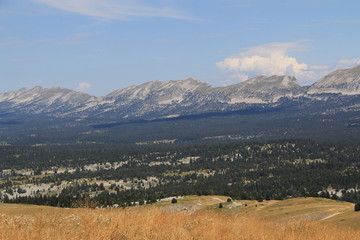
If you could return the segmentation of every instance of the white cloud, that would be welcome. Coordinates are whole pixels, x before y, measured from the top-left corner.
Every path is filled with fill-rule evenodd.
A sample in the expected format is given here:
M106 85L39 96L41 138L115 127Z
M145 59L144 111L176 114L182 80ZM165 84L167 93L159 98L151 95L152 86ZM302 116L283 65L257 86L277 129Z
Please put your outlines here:
M360 65L360 58L356 58L354 59L342 59L337 62L336 67L337 69L342 68L348 68L353 67L357 65Z
M91 88L91 84L86 82L80 82L77 87L77 90L83 92L84 92Z
M98 17L106 19L127 20L133 17L162 17L179 19L188 20L197 20L185 14L167 7L154 7L146 5L140 0L125 1L113 0L32 0L41 3L46 4L54 8L61 10L94 17Z
M295 58L289 56L288 52L301 51L306 51L306 47L297 43L279 43L277 42L249 48L245 51L237 55L229 57L220 62L216 63L216 65L227 73L232 77L240 76L240 80L244 80L244 76L271 75L291 75L296 77L304 84L308 84L317 80L327 72L327 66L309 66L305 63L301 63Z

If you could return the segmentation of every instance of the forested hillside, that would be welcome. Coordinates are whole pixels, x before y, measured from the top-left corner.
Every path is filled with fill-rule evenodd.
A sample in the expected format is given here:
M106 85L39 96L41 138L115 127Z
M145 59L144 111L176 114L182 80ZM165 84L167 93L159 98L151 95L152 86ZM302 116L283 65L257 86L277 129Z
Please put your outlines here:
M151 203L168 196L191 195L208 195L213 194L224 195L237 199L280 199L307 196L319 196L355 202L360 201L360 194L357 193L360 180L359 167L360 145L323 142L308 140L283 140L277 141L196 145L174 145L130 146L107 145L20 147L5 146L0 148L0 158L1 176L0 187L3 201L41 204L66 207L85 204L100 205L129 205Z

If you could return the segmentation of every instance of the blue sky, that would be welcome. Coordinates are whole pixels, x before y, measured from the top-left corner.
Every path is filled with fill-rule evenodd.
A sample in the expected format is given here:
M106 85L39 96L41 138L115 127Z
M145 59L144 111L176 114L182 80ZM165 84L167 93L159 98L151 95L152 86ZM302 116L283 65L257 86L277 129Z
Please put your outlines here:
M61 86L99 96L105 95L114 90L153 80L177 80L192 77L216 86L233 84L258 75L295 75L302 86L310 84L334 69L351 67L360 63L360 2L356 0L339 1L335 0L205 0L39 0L0 0L0 75L1 83L0 92L13 91L23 87L31 88L39 85L44 87Z

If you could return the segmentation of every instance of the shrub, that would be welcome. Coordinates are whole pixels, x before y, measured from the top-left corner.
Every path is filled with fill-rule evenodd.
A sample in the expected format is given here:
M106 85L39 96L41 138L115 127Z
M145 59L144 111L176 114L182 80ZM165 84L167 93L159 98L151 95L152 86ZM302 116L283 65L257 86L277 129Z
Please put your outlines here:
M355 204L354 210L356 211L360 211L360 202L359 202Z

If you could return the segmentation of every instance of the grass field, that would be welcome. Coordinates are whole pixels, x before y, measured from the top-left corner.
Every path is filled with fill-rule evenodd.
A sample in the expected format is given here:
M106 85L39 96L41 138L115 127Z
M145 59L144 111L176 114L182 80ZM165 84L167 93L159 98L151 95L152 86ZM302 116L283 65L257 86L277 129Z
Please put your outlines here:
M220 196L191 196L178 199L178 203L162 202L150 206L136 207L124 209L65 209L39 206L8 204L0 204L0 239L85 239L89 240L96 239L245 239L266 239L273 240L284 239L288 240L307 239L311 240L328 239L360 239L360 213L353 212L353 204L324 199L311 198L294 199L279 201L267 201L260 203L253 201L237 201L230 203L226 203L226 197ZM219 203L223 203L224 208L218 208Z

